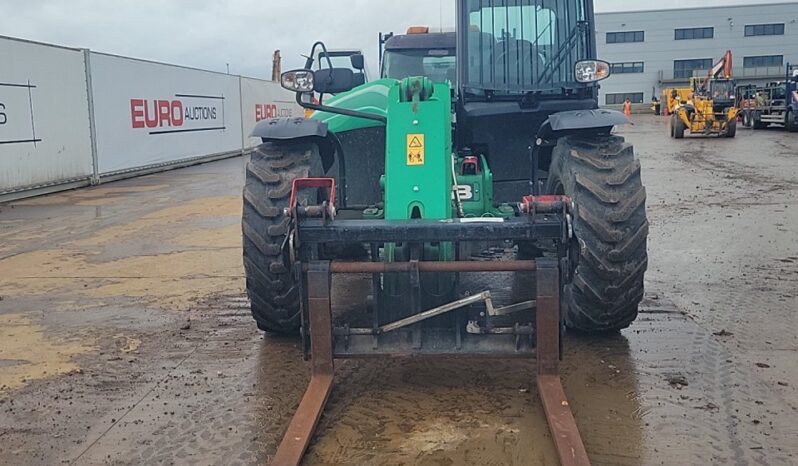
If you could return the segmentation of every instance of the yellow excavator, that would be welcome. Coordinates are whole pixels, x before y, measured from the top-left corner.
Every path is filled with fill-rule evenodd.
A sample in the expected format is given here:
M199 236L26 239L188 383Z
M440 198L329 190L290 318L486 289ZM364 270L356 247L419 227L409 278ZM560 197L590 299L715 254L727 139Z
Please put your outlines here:
M736 133L737 118L739 111L735 105L735 85L732 79L732 52L728 49L723 57L711 68L705 78L694 77L690 79L691 96L686 100L682 100L674 108L671 118L670 131L671 137L678 139L683 138L687 130L690 134L713 135L734 138Z

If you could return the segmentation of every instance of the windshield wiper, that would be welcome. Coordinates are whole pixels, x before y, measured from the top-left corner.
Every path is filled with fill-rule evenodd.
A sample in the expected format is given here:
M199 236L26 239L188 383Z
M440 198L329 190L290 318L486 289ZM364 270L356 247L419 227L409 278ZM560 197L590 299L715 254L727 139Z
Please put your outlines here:
M569 35L564 44L559 47L556 53L539 74L537 82L547 82L553 78L554 70L559 68L565 60L571 57L576 42L584 37L588 29L588 23L585 21L579 21L572 30Z

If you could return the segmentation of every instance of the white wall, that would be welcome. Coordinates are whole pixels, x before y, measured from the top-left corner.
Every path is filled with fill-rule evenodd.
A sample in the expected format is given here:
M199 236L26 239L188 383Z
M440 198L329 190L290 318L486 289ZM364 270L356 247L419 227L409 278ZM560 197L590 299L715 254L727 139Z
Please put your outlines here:
M274 82L242 77L241 82L241 114L243 129L243 146L248 147L253 147L259 143L260 139L249 137L258 121L269 118L282 117L300 117L304 115L304 111L296 102L294 94L283 89L279 84Z
M269 81L38 43L0 36L0 201L39 194L243 153L261 141L249 136L258 121L269 118L303 116L303 110L295 103L294 94Z
M241 116L238 77L234 76L102 54L91 52L91 74L99 167L100 174L105 175L198 157L241 150Z
M0 195L25 189L83 180L87 183L93 172L84 54L81 50L64 48L0 37Z

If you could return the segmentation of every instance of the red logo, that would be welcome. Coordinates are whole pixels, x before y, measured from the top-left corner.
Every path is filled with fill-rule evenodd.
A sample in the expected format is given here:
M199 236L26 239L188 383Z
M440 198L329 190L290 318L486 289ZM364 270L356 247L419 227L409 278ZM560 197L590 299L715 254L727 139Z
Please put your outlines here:
M276 105L272 104L255 104L255 118L256 122L266 119L278 117L278 109Z
M280 108L275 104L255 104L255 121L258 122L262 120L274 118L287 117L292 117L292 110L289 108Z
M184 121L184 116L183 103L179 100L154 100L150 102L146 99L131 99L130 104L132 127L137 128L179 127L183 125Z

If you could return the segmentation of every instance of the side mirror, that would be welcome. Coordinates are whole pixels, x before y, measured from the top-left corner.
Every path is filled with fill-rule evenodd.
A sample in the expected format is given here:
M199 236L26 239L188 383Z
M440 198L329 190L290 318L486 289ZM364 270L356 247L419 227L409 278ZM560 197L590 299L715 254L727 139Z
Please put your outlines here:
M357 85L353 71L347 68L333 68L331 69L323 69L315 71L314 75L314 90L319 93L323 93L334 94L348 91L352 89Z
M365 66L364 57L362 54L358 53L350 56L350 61L353 68L357 70L363 70Z

